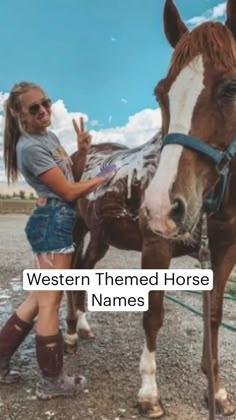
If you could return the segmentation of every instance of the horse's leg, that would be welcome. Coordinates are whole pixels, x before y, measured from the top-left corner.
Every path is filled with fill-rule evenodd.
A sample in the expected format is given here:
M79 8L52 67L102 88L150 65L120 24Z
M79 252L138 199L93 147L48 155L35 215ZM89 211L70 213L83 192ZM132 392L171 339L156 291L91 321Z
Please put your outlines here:
M68 332L65 336L65 350L70 353L76 351L77 344L78 340L78 336L85 338L93 338L94 334L86 319L86 307L85 303L86 299L86 291L78 291L73 293L73 301L74 302L70 303L71 308L73 303L73 318L74 316L73 332L70 328L71 334L69 334L69 327ZM90 241L88 245L84 256L82 260L75 261L74 268L87 269L91 269L95 266L98 261L104 257L109 248L109 247L98 234L94 235L91 235Z
M73 292L73 311L74 323L73 325L74 329L73 334L74 332L74 339L78 340L78 335L82 338L94 338L94 334L89 325L86 318L86 291L84 290ZM82 257L82 253L79 248L78 251L75 255L73 266L73 268L77 269L94 268L89 266L90 260L87 265L87 260L89 257L89 246L92 240L90 238L90 242L83 258Z
M97 263L99 261L103 258L109 249L109 245L103 240L102 235L97 231L96 233L91 235L90 241L87 248L83 259L81 268L86 269L93 269ZM78 335L82 338L94 338L94 334L87 322L85 314L86 310L86 295L85 291L79 291L75 297L75 301L77 312L77 319L78 317L77 326L77 331Z
M77 316L75 304L75 293L77 292L71 291L67 291L66 295L67 297L67 314L66 318L67 328L66 334L64 335L64 339L65 351L68 353L75 353L77 348L77 346L78 336L76 331L77 321Z
M75 353L77 348L78 335L77 334L77 317L76 296L78 292L72 291L67 291L66 296L67 294L67 314L66 319L67 327L67 331L64 337L65 347L65 351L69 353ZM74 269L80 268L82 258L84 242L84 238L88 230L86 226L82 220L78 216L75 226L73 234L74 240L76 244L76 249L74 254L72 263L71 268Z
M154 419L155 418L160 418L164 413L159 397L155 374L156 374L156 362L155 358L156 344L156 340L157 334L162 325L164 317L164 311L163 304L164 292L154 291L149 293L149 310L143 314L143 325L145 332L146 339L143 350L140 363L140 371L142 379L142 384L138 396L138 401L141 413L147 417ZM151 269L158 267L158 269L165 269L169 267L171 256L169 247L164 243L160 242L160 245L154 244L144 246L142 257L142 268Z
M77 335L81 338L92 338L96 337L90 326L88 323L86 316L86 291L82 290L84 291L79 291L75 293L75 305L77 318L77 322L76 327Z
M225 414L223 415L232 415L235 411L235 406L229 399L225 388L223 382L220 377L219 371L218 354L218 337L219 329L222 319L223 307L224 291L227 280L234 266L236 257L236 243L234 245L223 250L217 252L213 250L211 251L212 259L212 267L214 275L214 287L211 294L211 319L212 341L212 352L214 373L215 396L217 408ZM204 336L202 363L202 369L205 374L207 372L206 357L206 347L205 338Z

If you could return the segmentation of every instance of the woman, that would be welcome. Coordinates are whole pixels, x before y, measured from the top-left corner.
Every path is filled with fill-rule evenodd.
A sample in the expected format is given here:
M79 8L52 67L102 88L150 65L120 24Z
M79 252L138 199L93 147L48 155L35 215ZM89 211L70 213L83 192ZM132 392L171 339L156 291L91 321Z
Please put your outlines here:
M23 82L13 86L6 104L6 113L4 139L4 159L8 178L8 182L17 180L19 170L29 185L34 188L39 197L37 206L27 223L25 231L29 242L36 257L37 268L44 269L70 269L74 249L72 237L72 233L76 215L73 203L76 199L90 192L107 180L105 175L81 182L73 181L71 160L64 150L55 134L48 130L51 120L51 101L40 87L31 83ZM75 377L70 377L63 373L63 340L59 325L59 318L58 314L63 292L59 291L33 291L17 309L7 322L0 332L0 383L13 383L19 379L19 373L10 370L10 360L13 354L32 328L34 319L38 314L36 330L36 352L38 365L41 373L41 377L36 387L36 394L38 398L45 399L56 397L61 395L68 396L83 388L86 380L81 376ZM80 160L84 164L91 139L90 135L84 131L83 125L79 128L73 119L74 127L77 135Z

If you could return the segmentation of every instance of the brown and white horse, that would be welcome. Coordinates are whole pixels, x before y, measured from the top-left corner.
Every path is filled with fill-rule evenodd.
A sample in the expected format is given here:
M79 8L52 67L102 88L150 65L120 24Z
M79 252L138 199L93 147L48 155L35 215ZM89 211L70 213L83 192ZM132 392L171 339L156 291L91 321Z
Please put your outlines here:
M79 207L80 221L76 235L78 242L88 230L91 234L91 239L81 263L80 268L92 268L107 252L109 244L121 249L134 249L142 252L142 269L168 269L172 257L185 254L196 256L199 248L198 231L202 209L206 198L212 190L221 193L222 200L208 217L208 231L214 278L214 288L212 292L211 323L214 372L215 398L218 406L226 416L234 413L234 406L229 399L219 372L218 355L218 332L222 318L223 296L226 281L236 262L236 159L230 145L234 143L236 130L236 0L227 0L227 24L216 22L206 22L189 32L182 20L172 0L165 0L164 25L166 37L174 50L167 77L157 84L155 91L162 113L162 147L158 136L136 149L123 149L122 146L100 145L92 147L84 174L84 179L93 175L97 166L112 162L118 162L120 169L114 178L99 190L86 198L80 200ZM149 294L149 310L143 314L143 323L146 339L140 364L142 383L138 398L141 411L152 418L157 418L163 414L156 382L156 366L155 355L157 334L163 323L163 301L164 293L155 291ZM229 171L224 190L219 180L225 173L222 166ZM202 370L206 372L205 346L203 344ZM69 307L68 321L75 321L75 315ZM224 157L219 165L215 165L219 156ZM215 152L218 157L211 158Z

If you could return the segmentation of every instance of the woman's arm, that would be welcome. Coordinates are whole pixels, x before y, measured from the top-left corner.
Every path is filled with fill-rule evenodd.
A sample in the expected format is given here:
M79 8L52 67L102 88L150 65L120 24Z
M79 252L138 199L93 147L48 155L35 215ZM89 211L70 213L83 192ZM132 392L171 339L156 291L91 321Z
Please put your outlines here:
M72 170L73 176L75 181L79 182L81 178L87 161L87 150L79 150L79 151L75 153L72 157L72 162L73 162L72 166Z
M72 119L73 126L77 136L77 145L78 151L73 159L73 166L72 168L73 174L75 181L79 181L80 180L84 170L87 158L87 154L90 148L91 144L92 137L91 136L85 129L84 125L84 121L82 117L80 117L80 121L79 126L77 123L75 119Z
M89 180L72 183L68 181L59 167L55 167L39 175L39 179L53 191L57 195L66 201L71 202L78 198L79 198L93 191L107 179L104 177L96 177Z

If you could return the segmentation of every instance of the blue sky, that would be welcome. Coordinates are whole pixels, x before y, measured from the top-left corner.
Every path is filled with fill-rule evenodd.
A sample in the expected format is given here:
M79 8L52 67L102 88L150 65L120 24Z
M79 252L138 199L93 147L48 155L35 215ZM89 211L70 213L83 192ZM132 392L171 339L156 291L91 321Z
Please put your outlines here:
M153 96L153 90L157 81L165 75L171 54L171 49L164 36L162 19L164 0L12 0L1 0L0 49L2 53L0 80L0 91L7 92L17 80L31 80L43 86L54 101L62 99L69 112L80 111L88 115L89 119L98 121L97 129L124 125L130 116L146 108L154 109L157 105ZM205 16L211 8L223 3L217 0L176 0L175 2L185 21L196 16Z

